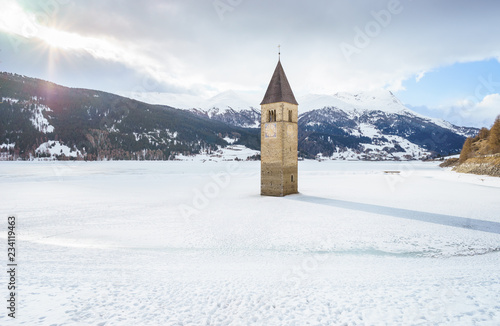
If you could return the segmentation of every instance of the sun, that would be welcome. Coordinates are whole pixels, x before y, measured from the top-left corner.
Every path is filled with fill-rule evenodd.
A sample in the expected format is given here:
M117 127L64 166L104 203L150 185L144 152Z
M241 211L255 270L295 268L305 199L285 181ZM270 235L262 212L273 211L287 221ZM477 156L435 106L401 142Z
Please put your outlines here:
M35 15L24 11L22 7L17 2L4 1L0 0L0 4L2 4L2 9L0 12L0 30L7 32L7 33L30 39L36 38L42 41L53 49L70 50L86 50L95 55L105 58L114 58L118 51L105 40L70 32L40 24L37 20Z
M30 39L33 38L37 38L43 41L48 45L54 47L68 49L76 49L80 48L81 40L81 36L76 34L63 31L40 24L38 22L34 14L25 12L21 6L15 2L7 2L1 1L2 6L2 10L0 13L0 29L8 33Z
M49 28L40 31L39 39L40 38L49 45L53 47L64 49L80 49L84 47L86 42L80 35L72 33L62 31Z

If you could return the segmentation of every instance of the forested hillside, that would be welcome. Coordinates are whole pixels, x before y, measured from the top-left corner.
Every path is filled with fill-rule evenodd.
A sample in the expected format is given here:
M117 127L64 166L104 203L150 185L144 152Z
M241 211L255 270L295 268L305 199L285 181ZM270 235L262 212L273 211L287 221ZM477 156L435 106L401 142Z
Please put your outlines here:
M213 150L220 146L228 145L227 139L235 140L235 144L241 144L253 149L259 149L260 133L255 129L246 129L201 117L189 112L168 107L148 104L104 92L84 89L74 89L61 86L45 81L13 74L0 73L0 144L3 157L27 159L31 157L43 157L53 154L53 148L60 149L59 159L143 159L160 160L173 159L179 153L187 155Z

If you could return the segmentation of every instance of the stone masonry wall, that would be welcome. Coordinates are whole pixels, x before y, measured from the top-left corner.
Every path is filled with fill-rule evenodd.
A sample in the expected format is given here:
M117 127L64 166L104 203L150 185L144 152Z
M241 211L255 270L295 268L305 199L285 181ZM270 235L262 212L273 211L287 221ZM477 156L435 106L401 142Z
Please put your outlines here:
M261 136L261 195L282 196L298 192L297 146L298 140L297 115L298 109L297 105L282 102L262 105ZM269 110L275 110L276 114L276 122L269 122ZM274 125L266 128L266 124L275 124L275 134L271 131L274 131ZM289 121L289 109L292 113L292 122Z

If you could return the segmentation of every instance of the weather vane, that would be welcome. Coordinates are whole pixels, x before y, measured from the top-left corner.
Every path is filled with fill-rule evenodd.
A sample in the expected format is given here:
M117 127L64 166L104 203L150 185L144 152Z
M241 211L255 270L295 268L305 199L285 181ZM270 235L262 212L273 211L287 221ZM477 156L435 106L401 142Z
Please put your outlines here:
M279 53L278 51L279 58L280 60L280 45L278 45Z

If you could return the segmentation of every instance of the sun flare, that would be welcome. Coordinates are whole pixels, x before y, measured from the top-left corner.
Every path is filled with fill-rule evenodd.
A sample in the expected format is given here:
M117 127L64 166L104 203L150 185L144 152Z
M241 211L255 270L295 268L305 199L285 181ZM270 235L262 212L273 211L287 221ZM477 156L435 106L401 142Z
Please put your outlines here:
M84 43L82 39L79 35L74 34L47 28L40 33L40 38L50 46L55 47L66 49L79 49L83 48Z
M56 48L66 50L84 50L99 58L110 59L116 59L118 54L122 51L116 46L105 40L64 31L56 28L46 26L39 23L34 15L25 11L18 3L12 2L0 1L2 8L0 15L0 29L12 35L19 36L28 39L39 39L52 48Z

